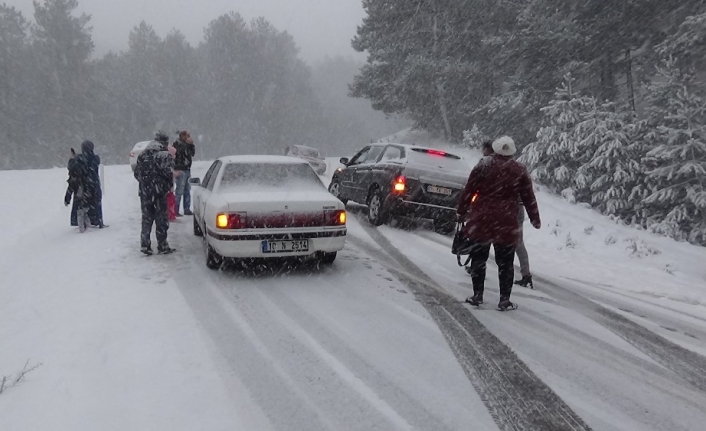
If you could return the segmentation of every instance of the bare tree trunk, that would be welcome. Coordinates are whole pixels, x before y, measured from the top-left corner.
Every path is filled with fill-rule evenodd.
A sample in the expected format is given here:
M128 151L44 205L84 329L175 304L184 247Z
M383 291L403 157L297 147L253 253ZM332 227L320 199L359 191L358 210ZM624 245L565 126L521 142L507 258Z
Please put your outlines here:
M636 112L635 94L634 85L634 81L632 69L632 65L631 50L627 49L625 53L626 69L626 73L630 107L633 112Z
M444 87L439 78L435 78L435 83L440 111L441 113L445 128L445 135L446 139L451 139L452 135L452 131L448 117L448 113L445 101L444 100ZM433 56L435 60L438 49L438 17L435 12L433 23L433 33L434 37L433 52Z

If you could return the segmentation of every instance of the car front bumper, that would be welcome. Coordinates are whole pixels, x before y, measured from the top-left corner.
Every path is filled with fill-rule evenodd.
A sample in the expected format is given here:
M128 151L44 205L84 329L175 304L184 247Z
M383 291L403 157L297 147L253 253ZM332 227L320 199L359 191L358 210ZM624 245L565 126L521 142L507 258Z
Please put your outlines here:
M345 244L347 229L336 229L312 231L299 231L288 233L232 233L218 232L208 229L208 242L219 255L228 258L266 258L305 257L321 252L329 253L341 251ZM307 251L296 251L281 253L263 253L262 248L262 242L266 240L300 240L309 239L309 247Z

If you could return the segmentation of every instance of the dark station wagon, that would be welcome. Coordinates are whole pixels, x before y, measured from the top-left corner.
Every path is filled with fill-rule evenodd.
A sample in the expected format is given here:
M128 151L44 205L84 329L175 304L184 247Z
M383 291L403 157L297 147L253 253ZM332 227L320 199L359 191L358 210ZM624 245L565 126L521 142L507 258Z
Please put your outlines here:
M343 158L339 161L345 166L335 171L328 190L345 203L352 201L368 206L368 218L372 225L379 226L393 217L404 217L432 219L436 231L447 234L454 231L456 220L456 211L462 190L470 173L470 167L458 156L444 151L405 144L391 144L372 144L362 149L350 159Z

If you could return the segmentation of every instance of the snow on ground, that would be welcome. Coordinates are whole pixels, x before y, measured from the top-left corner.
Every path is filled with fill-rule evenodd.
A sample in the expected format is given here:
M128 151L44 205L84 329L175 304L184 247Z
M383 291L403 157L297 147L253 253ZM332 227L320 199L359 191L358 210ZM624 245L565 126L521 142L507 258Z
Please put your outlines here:
M139 252L139 204L136 185L128 166L106 167L105 220L111 227L80 234L69 226L69 208L63 207L66 173L63 169L0 173L0 180L6 185L1 196L10 208L0 214L3 230L0 236L0 375L11 375L28 365L43 364L0 395L0 428L4 431L47 430L274 430L297 429L315 430L420 429L449 430L497 428L439 331L414 297L374 259L350 245L330 270L302 269L287 275L246 275L234 270L219 272L206 270L200 240L192 235L191 218L182 218L170 228L170 244L179 250L175 255L144 257ZM193 176L203 175L208 164L197 163Z

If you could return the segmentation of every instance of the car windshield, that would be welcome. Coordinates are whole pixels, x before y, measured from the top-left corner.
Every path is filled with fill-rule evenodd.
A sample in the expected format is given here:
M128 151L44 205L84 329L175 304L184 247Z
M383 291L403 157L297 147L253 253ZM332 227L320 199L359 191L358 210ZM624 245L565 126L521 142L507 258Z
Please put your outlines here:
M251 191L258 188L273 188L289 190L314 189L320 189L324 187L319 178L308 164L298 163L294 164L280 163L231 163L225 167L220 186L220 191Z
M298 155L306 157L316 158L320 158L320 155L318 150L313 148L303 147L299 147L299 150Z
M438 150L415 149L408 151L408 161L413 164L431 167L435 169L440 168L445 170L460 171L464 172L468 170L466 163L458 156Z

